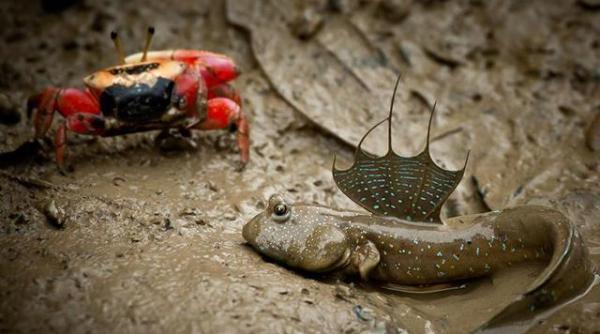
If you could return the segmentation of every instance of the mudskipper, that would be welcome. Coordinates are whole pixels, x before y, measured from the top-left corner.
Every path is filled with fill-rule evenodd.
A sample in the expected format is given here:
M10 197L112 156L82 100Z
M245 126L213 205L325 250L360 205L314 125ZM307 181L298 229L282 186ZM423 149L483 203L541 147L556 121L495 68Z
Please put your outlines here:
M369 130L356 148L354 164L348 170L337 170L334 159L333 178L344 194L371 213L338 210L320 206L288 203L279 195L272 195L265 211L255 217L243 227L243 236L258 252L287 266L310 272L338 273L356 276L387 288L410 293L432 293L461 288L469 284L469 280L491 275L515 265L531 262L544 262L544 270L517 299L504 309L488 324L526 314L530 311L545 309L571 298L586 289L593 280L593 268L579 234L574 225L562 214L555 210L538 206L524 206L486 213L452 218L442 224L439 210L463 177L464 169L449 172L432 162L429 152L430 117L425 150L414 157L401 157L394 153L391 143L392 134L391 127L393 100L388 117ZM376 127L388 121L388 153L380 158L361 150L361 145L365 137Z

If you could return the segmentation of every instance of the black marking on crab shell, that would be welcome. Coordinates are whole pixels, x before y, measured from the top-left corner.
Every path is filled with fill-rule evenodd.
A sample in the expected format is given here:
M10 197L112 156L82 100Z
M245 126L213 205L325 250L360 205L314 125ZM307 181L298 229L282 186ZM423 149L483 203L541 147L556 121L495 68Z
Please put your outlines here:
M462 179L468 158L463 168L457 171L446 170L436 165L431 158L429 150L430 129L435 108L434 104L428 126L426 147L421 153L413 157L401 157L392 150L392 136L391 125L394 100L400 79L398 76L388 117L369 129L360 141L356 149L354 163L348 170L338 170L335 166L335 156L333 166L333 177L340 190L356 203L376 215L392 216L411 221L440 223L440 208ZM364 152L361 148L363 141L370 132L386 121L388 122L388 151L386 155L381 157L376 157Z
M174 87L174 81L159 77L156 82L152 87L146 84L138 83L131 86L115 85L110 86L104 90L100 96L100 107L103 114L109 117L115 117L120 120L126 122L144 122L158 120L166 112L171 108L171 97Z
M157 68L161 65L158 63L150 63L146 64L132 65L121 66L114 68L108 71L113 75L119 75L124 73L130 75L135 75L140 74Z

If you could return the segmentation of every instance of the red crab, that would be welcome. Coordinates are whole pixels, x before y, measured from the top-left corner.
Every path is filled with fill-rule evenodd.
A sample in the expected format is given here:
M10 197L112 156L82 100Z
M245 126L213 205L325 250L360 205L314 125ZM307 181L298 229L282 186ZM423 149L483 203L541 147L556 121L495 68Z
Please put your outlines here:
M190 129L210 130L215 129L226 129L237 130L237 142L240 150L242 167L249 160L249 127L241 107L241 102L238 92L227 83L237 77L239 73L234 61L225 55L199 50L172 50L147 52L155 29L149 27L144 51L124 58L120 41L115 31L111 35L121 59L121 64L98 71L84 78L86 89L50 87L28 99L28 112L32 112L36 138L44 136L50 127L55 111L64 117L55 135L56 163L63 169L67 130L77 133L106 137L151 130L176 128L185 133Z

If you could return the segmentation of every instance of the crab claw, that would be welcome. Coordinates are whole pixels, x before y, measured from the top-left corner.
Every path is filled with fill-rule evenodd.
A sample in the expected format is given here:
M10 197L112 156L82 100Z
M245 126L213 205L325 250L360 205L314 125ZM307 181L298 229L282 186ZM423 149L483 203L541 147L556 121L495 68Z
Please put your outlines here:
M223 55L207 52L205 52L202 57L198 57L197 63L199 66L201 74L209 87L230 81L236 78L240 73L239 69L231 58Z
M207 103L207 118L200 122L192 125L189 128L205 130L224 129L228 128L232 131L237 131L237 143L240 150L241 162L242 166L245 166L249 160L249 128L248 123L240 105L228 98L218 97L217 98L209 99Z
M41 138L46 134L51 125L54 113L56 109L57 99L61 90L53 87L48 87L42 93L29 97L27 104L27 113L33 120L35 135L36 138Z
M231 58L225 55L207 51L191 50L176 50L171 54L172 59L183 61L196 66L204 79L208 87L215 86L235 79L240 73L239 69Z

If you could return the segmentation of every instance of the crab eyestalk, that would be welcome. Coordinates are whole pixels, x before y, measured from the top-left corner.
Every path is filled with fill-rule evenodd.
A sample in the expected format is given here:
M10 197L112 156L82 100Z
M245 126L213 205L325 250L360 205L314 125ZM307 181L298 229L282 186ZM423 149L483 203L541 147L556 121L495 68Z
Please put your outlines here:
M145 44L143 51L143 56L142 54L141 62L142 62L146 61L147 57L147 55L151 42L153 35L155 31L154 27L150 26L151 27L148 27Z
M118 53L119 59L119 61L121 65L125 64L125 58L122 46L121 41L116 31L112 31L110 36L113 41L113 42Z

